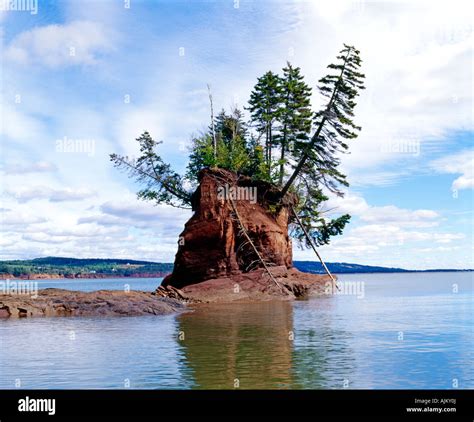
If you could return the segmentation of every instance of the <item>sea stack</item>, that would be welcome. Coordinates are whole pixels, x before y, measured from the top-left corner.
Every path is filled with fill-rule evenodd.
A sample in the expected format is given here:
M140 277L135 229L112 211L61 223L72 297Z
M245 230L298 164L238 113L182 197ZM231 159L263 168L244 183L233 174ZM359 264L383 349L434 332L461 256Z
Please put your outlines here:
M253 183L251 179L222 169L204 169L199 176L200 185L194 193L192 202L194 214L186 224L180 236L179 247L175 259L173 273L164 279L163 286L169 285L178 288L219 277L234 276L254 270L263 266L255 250L242 231L241 223L260 255L269 267L284 266L289 269L293 266L292 257L292 243L288 234L289 216L288 204L277 206L278 192L271 184L263 182Z
M222 169L203 169L199 176L200 183L193 195L192 204L194 213L181 234L173 272L164 279L161 290L180 289L180 294L188 298L207 301L236 300L245 298L264 299L275 295L292 297L303 296L311 289L328 281L328 277L302 273L293 268L292 253L292 242L288 232L290 220L290 207L295 204L296 197L290 193L281 202L278 189L272 184L260 181L256 182L250 178Z

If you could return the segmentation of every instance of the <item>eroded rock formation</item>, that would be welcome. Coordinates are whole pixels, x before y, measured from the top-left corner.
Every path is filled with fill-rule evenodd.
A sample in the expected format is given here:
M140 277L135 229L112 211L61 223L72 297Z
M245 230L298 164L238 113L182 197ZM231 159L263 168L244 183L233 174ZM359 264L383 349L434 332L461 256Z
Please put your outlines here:
M303 273L293 268L292 255L292 243L288 233L290 206L296 201L290 194L282 204L278 204L278 191L270 184L263 182L254 183L250 178L238 176L234 173L220 169L202 171L200 177L200 185L193 196L193 206L194 214L181 234L178 251L175 258L173 273L166 277L157 292L159 295L175 297L192 301L207 302L245 300L266 300L278 297L288 299L316 294L324 294L325 287L331 282L330 277ZM267 264L267 270L263 264L259 257ZM249 237L243 233L244 229Z
M287 205L276 206L278 192L269 184L262 182L254 183L250 178L239 176L229 171L205 169L200 174L200 185L193 196L193 217L186 223L184 231L181 233L178 251L175 260L173 273L164 279L163 285L179 288L207 280L246 273L262 266L255 250L243 233L234 208L235 207L242 223L259 253L268 265L292 268L292 244L288 234L289 210Z

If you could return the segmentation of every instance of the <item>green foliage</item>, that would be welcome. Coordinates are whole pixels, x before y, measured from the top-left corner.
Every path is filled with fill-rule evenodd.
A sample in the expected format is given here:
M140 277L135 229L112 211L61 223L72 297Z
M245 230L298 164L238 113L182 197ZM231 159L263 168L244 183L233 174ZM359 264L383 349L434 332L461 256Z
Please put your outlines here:
M283 76L281 79L281 89L280 106L278 118L280 122L280 131L274 137L280 150L280 157L279 164L278 183L282 185L285 174L285 166L288 162L298 158L294 156L296 144L309 140L310 132L312 127L313 113L310 100L311 96L311 88L305 83L299 67L293 67L289 62L283 70Z
M361 61L358 50L345 44L335 63L328 66L330 73L319 80L318 90L327 102L321 110L313 112L311 108L311 89L305 82L300 69L288 63L280 76L270 71L260 77L251 93L248 106L251 121L245 122L242 111L234 109L228 113L223 110L214 118L206 132L193 138L186 175L182 177L171 169L156 152L156 147L162 142L155 142L146 131L137 140L140 145L141 156L135 160L113 154L111 159L117 167L127 170L132 177L146 186L138 194L139 198L177 206L189 206L191 202L191 191L184 186L196 188L199 172L206 168L221 168L249 176L257 181L267 181L281 188L281 199L291 189L299 199L298 212L306 230L317 245L327 244L332 236L340 234L350 218L347 214L329 221L321 212L322 204L328 199L322 191L342 196L341 186L349 186L346 177L339 169L340 159L339 155L348 149L347 140L355 139L360 128L353 122L355 98L363 87L364 75L359 72ZM292 234L300 241L304 241L304 232L296 227ZM288 169L292 173L286 178Z
M155 263L146 261L103 259L80 259L56 257L48 257L29 260L22 260L4 261L0 263L0 274L9 275L16 277L25 277L30 275L39 274L59 275L65 277L85 276L94 274L120 277L144 274L166 274L172 271L172 264L164 263Z
M267 180L282 185L285 174L285 166L296 159L293 154L296 142L308 140L312 125L313 114L310 103L311 89L304 81L299 68L287 63L282 76L269 72L259 78L250 97L248 109L251 115L251 121L259 137L264 139L264 147L265 151L264 158L266 164ZM275 158L273 149L277 150L278 154Z
M338 154L347 150L348 146L345 140L356 138L360 127L354 124L352 118L356 104L354 100L358 94L358 90L364 89L363 82L364 75L358 71L361 64L360 52L351 46L345 45L337 57L340 62L327 66L333 72L320 79L318 88L321 94L328 100L324 108L315 114L314 122L316 129L314 134L309 141L303 139L295 141L295 154L298 158L298 162L282 191L282 196L293 186L297 186L298 196L306 200L299 212L300 218L306 230L316 245L328 244L331 236L340 234L350 218L348 214L329 221L322 217L320 212L321 204L328 199L322 193L323 186L329 191L340 196L343 194L339 186L349 186L346 177L338 168L340 161ZM306 242L304 231L296 229L294 235L300 242Z
M273 129L278 120L281 108L282 86L281 78L273 72L269 71L259 78L250 96L248 109L250 113L252 121L255 125L256 130L260 137L264 135L264 155L267 168L267 175L271 176L272 156L272 149L274 145L273 133Z
M109 157L117 168L125 170L130 176L135 178L140 183L146 187L138 192L138 198L146 200L151 200L157 203L163 203L179 207L191 204L191 196L186 190L183 185L184 182L178 173L174 172L169 165L165 163L157 153L155 148L163 142L154 141L146 130L140 137L136 139L140 146L140 156L137 160L130 157L113 154Z
M363 81L364 75L358 71L361 64L360 52L351 46L344 46L337 58L340 62L327 66L332 72L319 80L319 92L328 100L324 108L316 113L314 121L316 130L310 141L306 142L297 142L296 147L296 154L299 158L298 163L283 190L283 194L290 188L297 178L304 174L316 176L319 183L321 183L332 192L340 195L339 184L347 186L346 176L341 173L338 169L340 162L339 154L349 149L345 139L353 139L357 137L357 133L361 128L353 123L353 119L355 104L355 97L359 95L358 90L364 89Z
M195 186L199 172L204 168L208 168L217 167L244 174L252 173L252 168L258 158L258 151L256 151L253 144L247 140L248 133L241 110L235 109L228 115L223 109L215 118L214 127L216 138L216 153L214 153L214 141L211 127L208 132L192 139L192 145L187 169L186 178Z
M214 153L213 137L209 134L203 134L199 136L192 138L192 145L190 150L189 161L187 168L186 179L190 181L195 186L197 182L198 175L201 170L206 167L211 168L217 166L217 158Z
M268 170L264 155L264 149L258 141L259 140L252 135L249 142L249 162L245 172L243 173L251 177L256 180L272 181L268 173Z
M304 181L298 186L300 201L296 210L305 229L312 241L317 247L329 243L332 236L342 234L343 229L350 219L350 215L346 214L333 219L326 219L325 212L321 210L321 206L329 199L318 185L310 184ZM310 243L306 237L304 232L299 225L293 225L291 235L299 242L300 246L311 247Z
M217 167L240 173L244 172L249 164L249 152L247 144L247 129L243 119L242 111L235 109L230 114L226 114L223 109L216 118L215 128L217 143Z

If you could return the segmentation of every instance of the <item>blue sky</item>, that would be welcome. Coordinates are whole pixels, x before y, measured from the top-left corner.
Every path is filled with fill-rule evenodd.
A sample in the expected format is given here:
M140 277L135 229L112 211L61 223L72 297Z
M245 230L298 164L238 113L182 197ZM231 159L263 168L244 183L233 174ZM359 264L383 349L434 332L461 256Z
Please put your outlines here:
M348 212L354 216L345 233L320 250L326 260L414 268L473 268L472 217L473 200L472 41L472 7L469 2L372 2L232 1L130 1L130 7L123 1L48 2L39 0L37 11L0 11L2 68L1 127L2 228L1 259L45 256L110 257L172 261L176 250L176 241L190 213L136 201L136 186L109 164L108 153L136 154L135 138L146 129L162 143L162 154L180 172L185 168L190 137L206 127L210 118L206 84L211 84L216 109L244 106L257 77L269 69L278 72L288 60L300 68L313 88L345 41L361 49L367 86L356 109L356 121L363 126L361 136L350 145L351 153L341 160L351 185L343 199L331 198L326 208L337 207L335 213ZM57 148L64 138L92 146L90 150L69 152ZM295 259L313 259L312 253L294 248ZM312 103L316 109L322 100L315 93Z

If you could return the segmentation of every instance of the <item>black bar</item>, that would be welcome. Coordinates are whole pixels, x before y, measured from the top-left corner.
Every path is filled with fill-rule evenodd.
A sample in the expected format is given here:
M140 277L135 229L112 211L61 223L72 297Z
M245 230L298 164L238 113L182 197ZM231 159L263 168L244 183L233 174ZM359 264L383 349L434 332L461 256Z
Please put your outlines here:
M66 417L94 419L98 417L111 418L133 418L148 415L154 419L165 419L164 413L175 412L177 417L202 415L202 412L218 413L222 418L233 417L242 414L248 416L248 404L252 407L261 402L260 410L268 416L274 414L280 416L287 414L292 416L313 414L312 420L322 419L323 415L354 417L359 416L374 416L383 420L395 418L397 420L474 420L474 390L468 390L289 390L268 391L234 390L205 391L199 390L188 391L168 390L0 390L0 422L23 420L65 420ZM48 415L47 411L39 412L19 412L19 400L29 399L55 399L55 415ZM407 408L421 410L407 411ZM436 408L442 410L423 410Z

